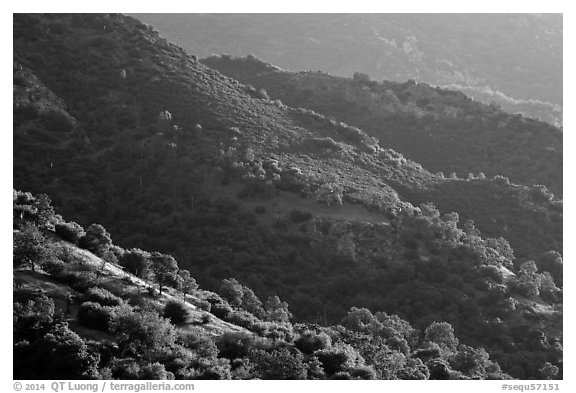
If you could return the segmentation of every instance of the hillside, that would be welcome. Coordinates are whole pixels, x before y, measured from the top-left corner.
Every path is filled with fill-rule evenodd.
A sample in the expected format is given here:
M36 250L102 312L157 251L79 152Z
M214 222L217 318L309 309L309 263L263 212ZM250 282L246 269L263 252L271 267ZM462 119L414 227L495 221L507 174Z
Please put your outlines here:
M562 197L562 130L542 122L509 114L494 106L488 106L472 101L464 95L453 91L435 88L427 84L370 81L367 76L358 74L353 78L343 78L317 72L287 72L253 57L235 58L228 56L213 56L202 60L203 63L243 83L265 91L273 99L279 99L289 106L306 108L330 116L362 129L379 140L380 144L400 152L408 158L420 163L427 169L433 172L455 173L464 179L469 173L476 174L481 172L490 177L501 175L508 177L514 183L527 185L540 184L544 185L557 195Z
M218 290L223 280L233 277L262 298L277 296L287 301L298 323L320 323L316 333L329 329L332 341L346 333L331 325L341 322L355 306L351 320L376 318L385 325L392 314L423 332L435 320L449 323L465 348L482 348L513 377L540 378L547 362L561 370L561 255L551 250L562 251L562 203L542 187L516 185L502 177L465 179L435 175L356 127L308 109L290 107L203 64L137 20L119 15L14 15L14 187L49 195L59 213L87 227L95 221L104 225L122 250L137 248L173 255L181 268L187 269L203 288ZM20 221L46 203L14 194L17 207L15 217ZM465 375L483 378L497 369L486 362L491 371L467 369ZM239 376L243 355L230 358ZM369 334L362 324L349 322L358 333ZM528 319L529 304L534 309L547 311ZM424 370L417 361L405 361L417 370ZM262 360L276 350L267 346ZM404 356L419 348L417 344L404 352ZM356 342L356 349L372 339ZM548 331L541 328L550 316ZM480 353L465 349L470 357ZM335 376L340 367L325 375Z
M128 250L113 244L111 237L103 227L92 223L86 230L74 222L67 222L54 211L47 196L14 191L14 310L14 379L66 378L76 379L439 379L510 379L483 348L461 343L450 323L432 321L421 331L396 315L352 307L338 325L293 324L289 305L273 295L263 303L252 290L233 279L222 281L218 294L200 289L187 270L182 270L171 256L137 249ZM505 320L496 317L494 327L503 333L507 323L511 323L512 331L522 336L532 355L539 359L524 358L520 367L507 364L510 355L494 354L512 371L520 371L524 367L538 367L539 378L555 378L561 369L553 365L561 354L561 344L551 339L562 334L553 327L561 318L560 310L543 302L517 295L509 299ZM515 274L503 267L502 286L515 285ZM44 358L49 354L53 356L48 366ZM540 329L534 334L529 327Z
M356 72L366 73L376 80L404 81L411 79L461 91L475 99L490 104L493 100L511 114L519 112L558 125L562 125L562 38L563 20L560 14L291 14L133 14L144 22L152 25L164 36L201 57L222 53L238 56L252 55L291 71L318 70L349 78Z

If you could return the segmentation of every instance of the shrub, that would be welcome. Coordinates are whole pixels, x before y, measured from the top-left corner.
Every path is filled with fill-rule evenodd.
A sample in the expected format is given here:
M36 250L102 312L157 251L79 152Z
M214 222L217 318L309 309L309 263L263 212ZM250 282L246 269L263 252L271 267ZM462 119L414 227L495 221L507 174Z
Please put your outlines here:
M58 259L50 259L43 263L42 268L45 272L53 276L57 276L61 275L65 272L66 268L66 264L60 260Z
M428 369L424 363L418 358L410 358L404 366L403 368L396 372L396 376L398 379L409 380L424 380L429 379L430 373Z
M303 361L303 355L297 351L290 351L286 348L280 348L271 352L267 352L262 350L255 350L250 352L250 360L258 377L262 379L285 380L289 380L306 379L307 373L307 368Z
M91 271L72 271L65 270L61 274L57 276L57 279L62 282L69 285L74 289L83 292L91 288L99 285L99 281L98 277L96 273Z
M63 222L55 225L55 233L64 240L71 242L76 244L80 238L85 235L84 229L80 225L75 222Z
M164 365L157 362L153 363L148 363L143 366L133 359L120 359L114 358L110 364L110 371L112 378L136 380L169 380L174 379L174 375L170 372L167 372Z
M450 374L451 370L448 364L444 360L438 359L433 359L426 364L430 372L430 380L446 380L450 379Z
M45 295L30 288L22 288L13 291L13 315L14 337L14 342L21 339L26 340L30 340L41 335L52 326L54 319L54 315L55 305L53 300Z
M447 349L451 351L454 351L458 345L459 341L455 336L453 327L449 323L445 322L433 322L426 328L424 337L426 341L429 341L437 344L443 349Z
M522 276L524 277L513 277L509 283L509 287L512 292L531 299L536 299L540 295L540 291L539 284L537 280L530 277Z
M171 321L175 325L185 324L188 320L189 315L186 306L182 303L178 301L169 301L165 306L163 312L163 316Z
M25 266L31 268L34 272L36 265L42 265L47 260L51 258L51 253L47 246L44 236L35 225L28 223L22 227L21 231L14 234L13 251L13 263L14 267Z
M324 349L317 352L316 355L321 363L327 375L331 375L343 370L349 366L352 359L349 354L345 351L334 348Z
M258 319L248 312L243 310L235 310L227 315L225 319L226 321L231 323L245 328L249 330L252 330L253 325L258 322Z
M113 318L110 324L111 331L116 335L116 339L120 351L125 351L126 356L136 356L141 358L150 359L164 357L168 355L175 344L177 333L173 325L167 320L161 317L157 313L146 311L135 311L129 307L120 306L116 308Z
M253 334L242 332L226 332L216 340L216 344L219 350L219 356L231 359L246 357L255 344L255 340Z
M85 295L85 301L97 302L103 306L116 306L122 304L122 299L113 294L107 290L103 288L97 287L92 288L88 289Z
M215 359L218 355L218 349L213 339L205 329L199 327L197 328L190 328L185 331L180 331L178 339L180 344L184 347L191 350L199 356L205 359Z
M128 303L136 309L143 311L147 311L152 312L158 314L162 314L163 310L162 306L156 301L145 295L139 294L132 294L129 298Z
M154 363L150 363L146 365L140 369L139 379L146 380L171 380L175 379L173 373L166 371L165 366L160 363L156 362Z
M271 339L275 341L279 341L292 342L294 338L294 334L293 330L292 325L274 322L266 322L258 321L252 326L251 331L255 332L259 336Z
M482 348L475 348L465 345L460 345L457 352L449 359L452 368L465 374L472 377L481 376L485 373L487 367L492 363L489 359L488 353Z
M20 379L49 379L60 378L73 380L80 379L95 379L98 375L98 357L92 353L82 338L68 328L67 323L58 323L40 339L32 344L26 341L18 343L14 349L14 377Z
M368 366L356 366L358 367L351 368L348 372L353 379L369 380L373 380L376 379L376 373L374 369L372 367Z
M110 308L104 307L98 303L92 302L85 302L78 308L77 318L79 323L84 326L89 328L103 331L107 331L109 327L110 322L112 318L112 314Z
M102 225L96 224L91 224L86 231L85 235L79 239L78 245L82 248L86 249L96 255L101 256L107 251L112 244L111 236Z
M302 353L307 354L311 354L316 351L326 349L331 346L331 340L329 336L325 333L320 333L318 334L312 331L305 331L295 340L294 344Z
M226 319L230 313L234 312L233 311L231 307L228 303L211 303L211 313L217 317L221 319Z

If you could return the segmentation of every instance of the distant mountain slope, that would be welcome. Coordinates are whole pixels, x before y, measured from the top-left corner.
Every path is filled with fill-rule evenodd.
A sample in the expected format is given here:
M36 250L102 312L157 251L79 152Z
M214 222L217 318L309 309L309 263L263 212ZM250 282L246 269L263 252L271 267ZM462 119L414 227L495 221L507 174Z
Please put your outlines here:
M358 127L380 140L381 145L393 149L422 164L430 171L442 171L447 174L454 172L461 177L482 172L488 176L502 175L510 178L513 182L527 185L544 184L557 195L562 196L562 131L543 122L508 114L495 107L473 102L461 93L431 87L426 84L383 82L370 81L365 75L357 74L354 79L340 78L317 72L287 72L250 56L245 58L234 58L227 56L211 56L202 62L241 82L266 91L272 99L278 99L290 106L308 108Z
M558 125L562 124L562 16L558 14L134 14L141 20L152 25L168 38L201 57L222 53L243 56L251 54L291 71L320 70L339 76L350 76L357 71L366 73L376 80L387 79L397 81L412 79L463 91L469 96L487 103L494 101L510 112L521 112Z
M235 277L247 283L260 296L278 295L289 302L298 321L330 323L341 320L352 305L395 313L422 329L435 320L448 320L466 345L482 345L516 376L537 377L547 361L559 365L561 334L558 319L550 319L551 330L543 330L547 316L536 314L534 323L524 317L525 308L516 309L515 298L561 315L561 255L550 250L562 251L562 203L543 188L510 184L506 178L448 178L434 174L355 127L307 109L290 107L201 63L135 19L119 15L14 15L14 186L51 195L59 211L86 226L92 222L103 223L122 247L136 247L173 254L204 288L216 289L224 278ZM56 108L58 115L40 109L33 93L40 90L42 107ZM527 357L524 351L545 342Z

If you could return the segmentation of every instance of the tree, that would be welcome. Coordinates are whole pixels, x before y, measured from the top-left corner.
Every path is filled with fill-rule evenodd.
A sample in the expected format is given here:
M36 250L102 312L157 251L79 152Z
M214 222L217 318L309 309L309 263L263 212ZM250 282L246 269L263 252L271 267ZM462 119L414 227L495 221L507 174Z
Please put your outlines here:
M424 363L418 358L411 358L406 360L406 365L395 374L398 379L409 380L424 380L430 378L430 372Z
M260 300L251 289L242 285L235 278L221 280L222 282L219 291L223 298L227 300L231 305L245 310L251 313L258 318L263 318L265 314L264 308Z
M234 278L228 279L223 279L219 289L219 294L233 306L240 307L242 303L243 289L242 285Z
M283 347L275 350L271 352L267 352L263 350L251 350L249 357L256 377L263 379L284 380L291 380L306 379L307 373L307 368L303 361L303 355L298 351L291 351L287 348Z
M372 367L363 365L364 366L357 366L352 368L348 371L350 375L353 379L368 380L372 380L377 379L375 370Z
M109 249L112 244L111 236L102 225L92 223L88 228L85 235L79 239L78 245L82 248L86 249L91 252L98 256L103 256Z
M254 334L243 331L236 332L230 331L219 336L216 342L219 352L219 356L231 359L246 357L251 349L254 347L256 341Z
M523 274L527 275L531 275L535 274L538 270L538 268L535 262L533 261L527 261L523 263L522 263L520 267L520 273Z
M540 295L541 275L537 273L537 265L532 261L527 261L522 264L516 277L513 278L510 283L510 287L514 292L532 299L536 299Z
M160 252L152 252L150 258L150 268L153 274L154 279L159 286L160 295L165 286L171 286L178 289L182 282L181 278L178 274L178 263L172 256L159 253Z
M563 285L563 264L562 255L555 251L549 251L544 254L537 260L537 264L540 271L545 271L550 272L553 277L556 284L562 287Z
M37 210L37 214L34 221L38 228L50 230L54 230L54 223L56 216L49 197L44 194L40 194L35 197L34 205Z
M157 361L153 363L149 363L140 368L140 372L139 379L146 380L174 380L174 375L170 372L166 371L165 366Z
M329 348L331 345L331 340L329 336L324 332L320 333L316 333L312 331L308 330L299 335L299 337L294 341L294 345L303 353L307 355L312 355L315 351Z
M543 367L539 369L539 371L543 379L551 380L557 378L559 372L559 368L549 362L545 362L544 366Z
M13 306L13 314L14 340L26 340L31 341L41 336L49 329L53 326L54 318L55 304L53 300L42 293L38 293L28 288L14 290L13 297L14 301Z
M115 333L121 356L136 356L150 361L167 354L174 345L177 337L176 331L173 325L167 320L159 316L156 312L148 311L137 312L126 306L121 306L116 308L114 315L110 323L110 332Z
M434 322L426 328L424 337L426 341L430 341L439 345L441 349L450 351L454 351L457 348L459 341L454 334L454 329L449 323L445 322Z
M278 296L272 296L267 299L265 303L265 309L266 319L270 321L283 322L289 322L293 315L288 309L288 303L282 302Z
M344 190L342 185L334 183L323 183L319 188L316 193L316 200L329 206L333 204L339 205L343 205L343 194Z
M540 295L542 299L548 301L555 304L558 300L558 296L561 291L555 284L554 280L552 276L549 272L545 272L539 274Z
M251 313L258 318L264 318L265 314L264 308L262 303L260 300L251 289L245 286L242 286L243 293L242 296L241 307L245 310Z
M338 372L343 371L355 366L360 356L354 348L347 344L339 343L329 348L315 351L316 356L322 364L322 366L328 377Z
M307 379L325 379L325 374L321 363L318 359L317 357L313 357L306 362L307 372Z
M27 223L22 226L22 229L14 234L13 255L13 263L14 267L27 266L34 272L36 265L40 265L45 261L51 257L51 253L48 247L44 237L37 227L31 223Z
M198 289L198 285L195 279L191 276L189 271L184 269L182 269L178 271L178 275L179 275L182 281L181 287L181 291L186 295L186 294L190 294L197 290Z
M77 379L95 379L98 375L97 367L100 356L91 353L84 340L71 330L66 323L56 324L43 338L31 343L24 341L16 344L14 350L14 377L18 379L52 379L59 378L72 380Z
M465 345L460 345L457 352L450 358L450 364L454 369L462 372L468 376L473 377L479 377L481 378L485 376L486 370L492 363L489 359L489 354L482 348L475 348Z
M346 327L350 329L362 332L365 331L370 331L374 333L380 329L381 325L371 311L365 308L360 308L352 307L348 312L346 316L342 319L341 324Z
M136 276L142 278L147 278L150 272L150 253L141 250L136 248L126 252L120 257L119 261L120 265L124 267L126 271Z

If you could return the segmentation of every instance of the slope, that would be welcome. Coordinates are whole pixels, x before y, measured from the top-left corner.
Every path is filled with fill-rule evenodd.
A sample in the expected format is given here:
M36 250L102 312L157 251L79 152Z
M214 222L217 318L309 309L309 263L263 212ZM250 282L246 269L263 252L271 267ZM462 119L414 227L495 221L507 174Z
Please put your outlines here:
M38 80L66 105L62 106L64 125L46 125L43 112L32 110L17 119L14 126L14 186L50 194L60 212L86 226L95 220L105 225L124 248L138 247L173 254L205 288L215 289L223 278L237 277L262 296L277 294L290 301L299 320L339 321L352 305L401 314L422 328L435 319L454 321L464 343L477 344L485 337L499 335L495 323L485 323L493 313L504 317L512 308L505 300L514 290L486 283L491 273L500 281L503 266L519 273L522 260L514 264L514 257L506 240L481 238L471 223L460 224L455 214L442 214L429 204L416 209L409 200L434 194L435 187L453 186L452 195L473 220L510 218L510 211L521 216L524 232L510 231L525 244L516 253L540 260L539 254L556 246L537 236L539 230L557 234L562 204L542 192L532 195L530 188L511 185L497 179L474 182L433 175L395 151L382 148L376 139L358 129L306 109L293 109L203 65L136 20L118 15L16 15L14 20L15 80L24 87ZM509 366L528 344L520 333L510 338L520 350L507 355L502 342L491 343L490 351L506 358ZM540 358L516 373L534 376L543 362ZM481 202L471 210L464 202L472 188ZM528 290L540 287L539 276L526 276ZM550 303L558 302L558 288L549 285ZM30 104L17 104L26 100L15 100L15 109L24 113ZM455 298L463 301L452 309L444 306ZM499 301L481 303L491 293ZM433 197L450 202L449 195L440 194ZM500 198L498 203L484 197L495 194ZM293 201L296 194L303 197L303 204ZM505 231L498 225L493 225L494 231Z
M517 376L561 377L561 306L550 306L550 296L558 296L549 275L535 274L536 266L527 264L518 271L518 277L503 265L481 263L480 272L461 259L473 249L492 247L468 229L456 261L442 261L433 256L411 267L420 279L401 289L409 302L402 304L402 297L394 296L395 307L402 314L413 308L423 318L422 309L434 308L434 302L444 295L437 290L443 287L452 299L452 309L441 317L454 314L454 299L463 299L467 319L476 319L474 308L480 306L490 313L484 321L467 321L457 317L454 327L448 322L433 322L437 316L422 326L423 334L399 316L352 306L339 325L291 324L288 304L270 296L263 304L252 290L235 280L223 280L218 294L200 289L170 256L138 250L126 250L113 244L105 229L93 224L85 232L81 226L62 220L45 196L14 191L14 378L227 379L505 379L508 377L489 356ZM419 253L424 247L430 252L441 245L434 239L434 230L451 232L450 236L459 236L453 222L439 218L433 209L423 210L422 217L405 216L398 231L406 237L407 231L422 230L424 221L433 230L404 240L419 239L416 246ZM372 246L394 236L390 227L352 224L359 238L373 238ZM410 273L406 269L395 271L391 263L384 277L375 270L377 280L390 279L386 287ZM433 282L457 267L458 275L450 275L451 288L443 285L430 293ZM37 367L45 353L68 353L54 358L48 367ZM531 280L549 280L541 289L542 299L527 290L537 288ZM471 346L471 331L480 331L483 339ZM166 288L165 274L174 267L176 275ZM329 237L347 228L332 224ZM311 230L327 222L315 219L307 226ZM427 289L427 302L417 298ZM465 344L453 333L461 330ZM346 361L333 363L330 359L345 357ZM284 347L290 354L277 353ZM464 283L474 279L474 287ZM136 257L145 265L134 264ZM356 270L366 269L357 263Z
M490 177L501 175L508 177L512 182L526 185L543 184L558 196L562 197L562 131L543 122L509 114L494 106L488 106L472 101L462 94L421 83L408 82L404 83L370 81L367 75L356 74L353 80L317 72L302 72L296 73L285 71L250 56L243 58L235 58L228 56L212 56L201 61L226 75L259 89L264 89L272 99L278 99L290 106L307 108L335 118L362 129L380 140L381 145L392 148L434 172L441 171L447 174L455 172L459 177L466 177L470 173L477 174L481 172Z
M236 56L251 54L291 71L320 70L339 76L351 76L355 71L367 73L377 80L386 79L400 81L411 79L461 91L469 96L488 104L493 101L512 113L520 112L532 117L539 117L555 125L562 125L562 15L556 14L270 14L135 14L136 17L158 29L162 35L203 58L216 53L229 53Z

